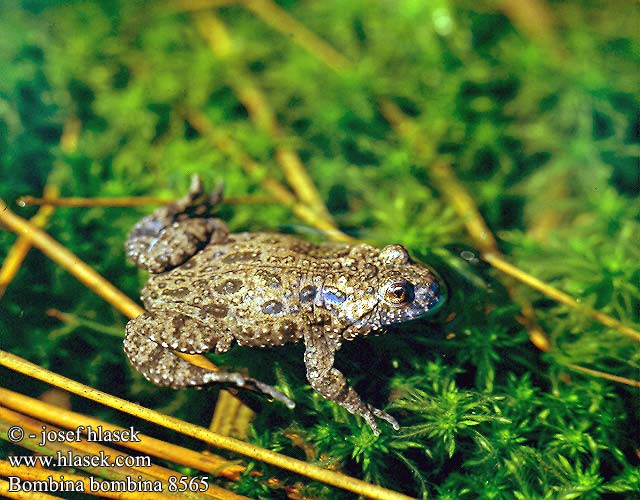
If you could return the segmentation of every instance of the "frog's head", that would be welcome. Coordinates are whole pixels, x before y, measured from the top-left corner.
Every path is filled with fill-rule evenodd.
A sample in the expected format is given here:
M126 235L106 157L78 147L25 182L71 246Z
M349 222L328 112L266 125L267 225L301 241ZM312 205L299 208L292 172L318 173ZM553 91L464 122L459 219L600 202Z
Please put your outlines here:
M381 326L408 321L422 316L433 311L446 300L446 290L442 281L431 268L412 262L405 248L400 245L389 245L382 249L379 256L380 262L380 271L377 294L378 299L376 319Z

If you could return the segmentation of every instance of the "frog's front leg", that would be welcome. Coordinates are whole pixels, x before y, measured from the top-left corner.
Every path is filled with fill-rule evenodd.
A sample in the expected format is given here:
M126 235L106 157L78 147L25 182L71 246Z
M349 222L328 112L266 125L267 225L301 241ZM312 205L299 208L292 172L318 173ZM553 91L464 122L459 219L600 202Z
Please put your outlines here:
M205 194L199 178L194 175L189 193L181 199L158 209L135 225L129 234L125 245L127 257L138 267L154 273L164 272L180 265L209 243L220 243L226 240L228 232L225 224L220 220L208 216L214 206L220 202L222 197L221 188L212 194Z
M124 350L128 358L137 370L141 372L146 379L158 385L178 388L203 385L214 382L230 383L245 388L258 390L292 408L296 405L288 397L265 383L239 373L208 370L194 365L177 355L173 350L190 354L206 352L214 349L218 352L224 352L228 350L234 338L229 334L220 334L197 320L174 311L148 311L127 322L124 343Z
M363 402L360 397L353 388L349 386L344 376L340 371L333 367L335 355L338 346L335 340L328 339L322 327L321 326L311 329L304 337L306 348L304 358L307 371L307 378L314 390L326 398L339 404L352 413L363 417L376 436L380 434L375 417L382 419L390 423L396 431L400 427L395 419L385 412Z

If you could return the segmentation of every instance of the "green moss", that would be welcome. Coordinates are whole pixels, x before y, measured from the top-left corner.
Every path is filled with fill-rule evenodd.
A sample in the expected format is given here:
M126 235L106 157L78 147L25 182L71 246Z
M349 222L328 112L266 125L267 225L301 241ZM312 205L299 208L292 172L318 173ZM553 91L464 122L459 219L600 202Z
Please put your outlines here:
M231 60L216 59L188 13L169 10L161 4L114 1L101 2L24 1L2 6L0 18L0 197L11 204L21 194L40 195L49 174L65 196L179 195L186 191L190 174L198 171L210 187L223 178L228 195L264 194L260 181L267 176L283 179L273 155L277 142L254 125L232 88L240 74L249 74L265 92L289 144L297 150L342 229L375 244L402 242L414 255L435 265L449 284L449 307L434 318L395 328L387 335L344 346L337 362L369 402L388 407L403 425L398 434L385 425L378 440L360 420L316 395L306 384L299 347L258 352L239 349L216 359L227 366L257 366L251 374L279 383L299 404L293 413L277 404L265 404L254 423L251 440L302 459L305 455L290 437L295 433L313 450L313 460L415 496L442 498L592 498L640 491L640 477L631 429L638 428L638 390L566 369L570 363L637 380L640 352L634 341L520 285L518 295L531 301L553 348L545 354L535 350L518 320L519 310L501 287L499 274L472 257L462 221L431 183L427 164L436 157L448 160L474 197L510 262L637 329L640 294L637 55L638 39L632 13L604 2L552 2L554 38L531 38L493 5L463 1L324 2L278 2L357 65L339 74L255 16L235 5L219 10L237 47ZM207 426L214 389L176 392L151 386L129 367L113 334L122 331L127 320L34 250L0 303L1 347L79 381ZM49 225L48 232L133 298L146 278L125 261L122 246L127 231L147 209L60 208ZM233 230L273 229L319 237L281 205L224 207L222 213ZM187 109L199 110L264 168L249 178L238 163L198 134L184 115ZM420 131L421 161L385 120L378 105L381 98L389 98L416 121ZM257 462L262 478L246 474L234 488L251 498L281 498L285 491L269 489L264 478L278 476L287 485L299 480ZM3 385L36 396L45 386L1 369ZM82 124L75 152L58 146L65 123L75 115ZM127 418L74 398L74 409L126 424ZM327 498L349 498L349 494L304 480L306 494ZM64 327L44 313L49 307L75 314L84 320ZM0 243L4 255L15 238L3 230ZM18 450L1 441L2 456Z

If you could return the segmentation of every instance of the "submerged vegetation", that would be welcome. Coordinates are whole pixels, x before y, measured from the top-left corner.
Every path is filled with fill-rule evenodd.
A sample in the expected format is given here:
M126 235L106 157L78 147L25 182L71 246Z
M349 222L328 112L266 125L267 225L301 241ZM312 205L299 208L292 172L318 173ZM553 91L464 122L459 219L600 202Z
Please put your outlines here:
M219 210L232 230L270 230L298 233L315 240L355 238L377 245L402 242L416 258L434 266L448 283L449 302L436 316L390 329L387 335L349 343L338 354L338 365L367 401L389 410L403 426L397 433L384 423L378 439L361 420L314 393L305 381L301 347L239 349L211 358L218 366L249 369L250 375L275 384L298 404L293 411L250 394L240 395L258 413L245 428L249 442L410 495L446 499L483 498L596 498L640 492L639 441L640 235L637 8L604 2L365 1L240 0L232 2L21 1L0 6L0 198L26 219L37 213L35 207L15 208L17 198L57 188L61 197L181 196L196 172L212 187L222 179L231 202ZM38 251L32 250L13 280L0 290L0 347L47 369L97 389L207 427L220 387L175 392L148 384L126 363L120 341L127 318ZM55 207L45 230L130 297L137 297L146 277L124 260L123 242L130 227L151 207ZM239 478L210 480L252 498L350 498L352 494L241 456L247 468ZM200 451L202 443L73 396L70 408ZM490 252L578 300L572 308L504 275L486 262ZM36 398L49 386L0 367L1 386ZM469 229L474 217L456 187L462 187L497 240L496 248ZM10 231L1 230L0 250L3 261L16 238ZM618 320L626 329L593 319L592 308ZM2 440L1 458L26 451ZM180 473L200 474L183 466Z

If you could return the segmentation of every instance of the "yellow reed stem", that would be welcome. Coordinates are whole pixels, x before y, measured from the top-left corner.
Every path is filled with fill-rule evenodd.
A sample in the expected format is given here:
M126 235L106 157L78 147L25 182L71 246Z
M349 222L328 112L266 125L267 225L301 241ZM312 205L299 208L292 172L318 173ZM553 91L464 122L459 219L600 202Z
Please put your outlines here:
M627 385L634 387L640 387L640 381L631 379L624 377L618 376L597 370L591 369L570 363L564 365L570 369L576 371L582 372L595 377L604 379Z
M25 258L32 246L30 241L25 236L19 236L10 249L0 269L0 299L3 296L8 286L17 274ZM54 211L54 207L50 206L45 206L40 208L31 220L32 225L40 228L45 227ZM56 187L46 184L44 191L45 196L55 199L58 195L58 190Z
M112 305L130 319L136 317L144 312L142 308L130 299L98 273L67 249L43 231L37 228L11 211L1 199L0 202L0 224L12 231L24 237L60 266L68 271L82 283ZM214 370L218 369L208 359L200 355L190 355L178 353L182 357L195 365Z
M525 284L530 287L539 291L546 296L560 303L579 310L580 312L589 316L603 325L616 330L639 343L640 341L640 333L634 329L618 320L606 314L581 304L573 297L551 286L539 279L534 277L511 264L505 261L502 256L491 253L481 255L483 259L497 269Z
M1 199L0 201L0 224L29 241L54 261L73 275L86 286L103 298L126 316L132 318L142 314L144 310L67 249L56 241L50 236L11 211Z
M296 151L284 143L286 140L266 96L247 71L240 67L237 61L235 45L232 38L223 22L211 12L200 12L194 18L196 24L203 37L208 41L210 49L216 57L225 61L231 74L229 85L247 110L250 118L259 128L267 132L274 139L276 158L287 181L292 188L300 202L307 205L336 229L335 224L322 199L312 179L309 175Z
M189 123L204 137L211 141L214 146L224 152L234 161L243 166L246 173L255 178L264 171L263 167L243 152L228 135L219 129L215 128L204 114L196 110L187 110L186 115ZM324 232L329 239L357 244L358 240L340 231L321 217L312 209L304 204L297 202L296 198L285 186L275 179L267 177L262 180L263 187L277 200L290 208L295 215L308 224Z
M209 430L220 434L237 438L246 441L249 433L249 425L255 414L250 408L240 402L237 398L233 397L226 391L221 391L217 400L213 416L209 426Z
M167 203L172 200L156 197L145 197L141 196L137 197L94 197L90 198L80 197L51 198L46 196L43 198L39 198L28 195L19 198L16 202L20 207L36 205L63 207L128 207L150 205L158 205Z
M87 386L40 367L8 352L0 350L0 365L30 377L64 389L70 392L143 419L166 428L203 441L211 445L250 457L289 471L372 499L389 500L408 500L409 496L333 471L327 470L311 464L232 438L220 435L198 426L138 405Z
M182 12L206 10L217 8L230 5L234 5L238 3L238 0L172 0L162 7L165 12Z
M420 140L420 132L414 122L402 112L399 107L387 99L382 99L380 103L381 111L401 137L407 141L424 164L431 164L427 171L436 186L454 208L461 219L475 246L483 252L499 253L495 237L484 220L471 196L464 186L458 181L453 171L446 163L434 160L436 153L432 144L427 141ZM545 352L551 348L547 335L538 324L535 315L535 311L529 302L520 299L522 316L520 321L527 330L530 340L536 347ZM507 283L507 289L512 298L516 297L515 288Z
M554 60L558 62L566 55L566 51L557 35L556 22L552 9L545 0L502 0L497 3L498 8L503 11L517 29L523 33L536 43L542 43L546 51L552 55Z
M20 206L30 206L37 205L57 207L133 207L151 205L163 205L175 201L171 199L149 196L125 197L98 197L92 198L76 197L54 198L47 197L39 198L27 195L19 198L16 203ZM263 204L274 204L278 202L272 196L237 196L235 197L225 197L221 203L229 205Z
M14 244L9 251L0 271L0 298L2 297L8 285L13 279L19 270L27 254L31 247L31 242L23 236L19 236ZM60 140L60 148L63 153L69 154L76 150L81 129L81 123L77 116L72 115L65 121ZM31 219L31 223L35 226L41 228L45 227L54 211L53 206L46 206L39 209L35 216ZM58 199L59 193L59 188L51 183L50 177L43 190L43 196L53 200ZM60 166L58 162L54 162L54 170Z
M449 165L443 162L437 162L428 168L428 173L434 182L447 198L463 221L465 227L476 247L483 252L492 252L497 253L498 249L495 237L482 216L474 200L468 191L457 179L454 172Z
M68 154L73 153L77 148L82 128L82 122L76 114L70 116L65 120L60 141L60 148L63 153Z
M270 0L240 0L240 3L274 28L284 34L295 43L302 47L335 71L343 71L348 69L351 65L348 59L340 53L324 40L318 36L284 10Z

